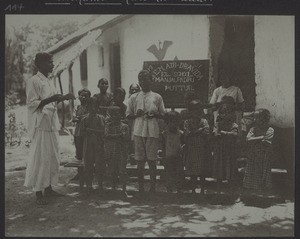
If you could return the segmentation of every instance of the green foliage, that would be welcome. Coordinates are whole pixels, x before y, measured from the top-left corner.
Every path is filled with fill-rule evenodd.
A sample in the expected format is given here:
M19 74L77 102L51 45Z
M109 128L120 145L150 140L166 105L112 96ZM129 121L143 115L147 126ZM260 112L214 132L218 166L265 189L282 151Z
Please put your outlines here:
M18 27L10 26L6 25L5 44L5 92L16 91L21 91L18 95L24 95L25 83L26 79L35 73L34 71L33 60L36 53L47 50L47 49L77 30L85 24L91 21L96 16L92 16L87 22L83 22L80 24L74 19L68 19L65 21L58 21L54 19L45 26L40 25L36 20L20 26ZM9 94L7 103L11 104L15 95ZM24 101L24 96L21 102Z

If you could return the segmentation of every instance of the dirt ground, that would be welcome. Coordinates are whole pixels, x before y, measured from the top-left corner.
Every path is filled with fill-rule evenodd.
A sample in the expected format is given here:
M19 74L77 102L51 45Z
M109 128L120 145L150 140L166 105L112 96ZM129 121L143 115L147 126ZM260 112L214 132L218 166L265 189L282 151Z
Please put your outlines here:
M247 205L243 202L238 200L238 195L224 196L222 202L216 202L213 194L209 191L207 196L201 198L198 193L194 196L188 192L181 195L173 193L166 193L164 184L158 183L158 192L154 194L145 193L142 198L138 195L136 182L130 182L128 188L129 194L133 197L125 199L120 191L114 192L107 188L104 194L96 193L88 197L84 193L79 193L79 187L77 183L71 183L70 179L76 174L76 169L60 167L60 183L55 189L66 196L51 199L47 206L36 206L34 193L30 190L23 186L25 175L25 162L29 149L23 145L18 147L7 148L5 162L5 236L19 236L34 237L39 236L72 237L165 237L174 236L181 237L192 236L197 237L201 236L205 237L218 236L226 237L231 236L237 237L246 236L252 237L257 236L294 236L294 201L285 200L272 200L256 206ZM74 147L69 139L65 138L62 143L63 148L62 157L62 162L66 162L74 157Z
M26 236L31 237L35 236L86 237L108 237L115 236L122 237L139 236L143 237L190 236L286 236L293 236L294 230L294 203L286 201L280 204L276 203L265 208L245 206L242 202L235 202L224 205L213 205L209 197L203 198L186 193L180 196L163 192L163 187L159 186L159 192L154 195L147 194L142 198L137 195L135 182L129 184L129 193L134 197L126 199L122 197L121 191L113 192L107 188L105 195L94 194L88 197L83 193L79 193L78 184L67 182L76 172L73 168L61 168L60 184L55 188L66 196L52 199L47 206L36 206L34 199L34 194L23 186L25 171L7 172L5 182L5 220L6 236Z

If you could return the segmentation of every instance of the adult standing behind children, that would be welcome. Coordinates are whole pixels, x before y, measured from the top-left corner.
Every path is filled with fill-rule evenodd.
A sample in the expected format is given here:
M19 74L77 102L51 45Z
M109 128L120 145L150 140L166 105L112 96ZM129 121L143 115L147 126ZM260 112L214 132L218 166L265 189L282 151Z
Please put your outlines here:
M106 116L107 107L110 106L111 103L113 99L113 94L108 92L107 92L109 85L108 81L106 78L102 78L98 81L98 85L97 85L100 91L100 92L94 95L93 98L94 96L97 100L98 109L97 113L103 115L105 118Z
M147 161L150 169L150 174L151 186L150 191L155 193L156 173L156 164L159 141L160 130L159 129L158 119L163 118L165 111L164 103L162 97L158 94L152 91L151 90L152 79L150 73L143 69L138 75L139 84L141 87L142 91L134 94L129 98L126 114L128 119L134 119L133 132L135 147L135 158L138 162L139 184L139 192L144 192L144 176L143 172L146 160Z
M211 101L210 99L210 104L213 104L220 103L223 97L226 96L230 96L234 99L236 106L235 104L236 118L236 123L237 123L239 127L239 132L241 129L241 125L242 111L244 108L244 99L241 91L239 87L233 85L233 78L232 80L233 75L229 73L223 72L221 72L220 76L221 86L215 89L212 96ZM214 113L214 125L216 122L219 110L218 107L213 107Z
M53 69L53 64L52 55L45 53L37 53L35 59L35 63L38 73L28 80L26 87L28 118L28 132L32 142L30 147L29 160L27 164L25 182L23 186L32 187L36 194L36 204L43 205L47 204L46 196L58 196L59 194L52 189L51 185L55 185L58 183L59 165L59 136L58 132L60 127L57 112L57 102L64 100L63 95L57 94L53 82L47 78ZM42 192L44 189L44 195Z

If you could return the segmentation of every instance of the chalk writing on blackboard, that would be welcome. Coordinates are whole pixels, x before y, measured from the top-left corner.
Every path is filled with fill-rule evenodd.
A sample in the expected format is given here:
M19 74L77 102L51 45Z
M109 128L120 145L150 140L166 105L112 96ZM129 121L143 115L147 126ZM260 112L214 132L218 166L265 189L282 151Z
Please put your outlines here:
M166 108L180 108L184 107L184 96L186 92L191 91L195 92L203 103L207 102L208 94L208 81L209 60L187 60L185 61L150 61L144 62L143 70L144 69L148 70L151 73L153 82L152 91L159 93L163 97Z

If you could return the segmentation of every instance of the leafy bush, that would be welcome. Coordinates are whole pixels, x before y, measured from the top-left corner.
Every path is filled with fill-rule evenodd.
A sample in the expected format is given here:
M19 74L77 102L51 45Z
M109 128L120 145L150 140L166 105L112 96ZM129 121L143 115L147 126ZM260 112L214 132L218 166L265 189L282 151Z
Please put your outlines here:
M5 109L6 111L10 109L14 106L18 104L20 102L19 93L15 91L10 91L10 92L6 94L5 99Z
M26 135L27 131L26 128L22 122L21 123L17 123L16 120L16 116L14 112L10 112L8 116L9 120L9 122L5 124L5 143L11 145L11 146L16 144L20 145L22 140L22 137Z

